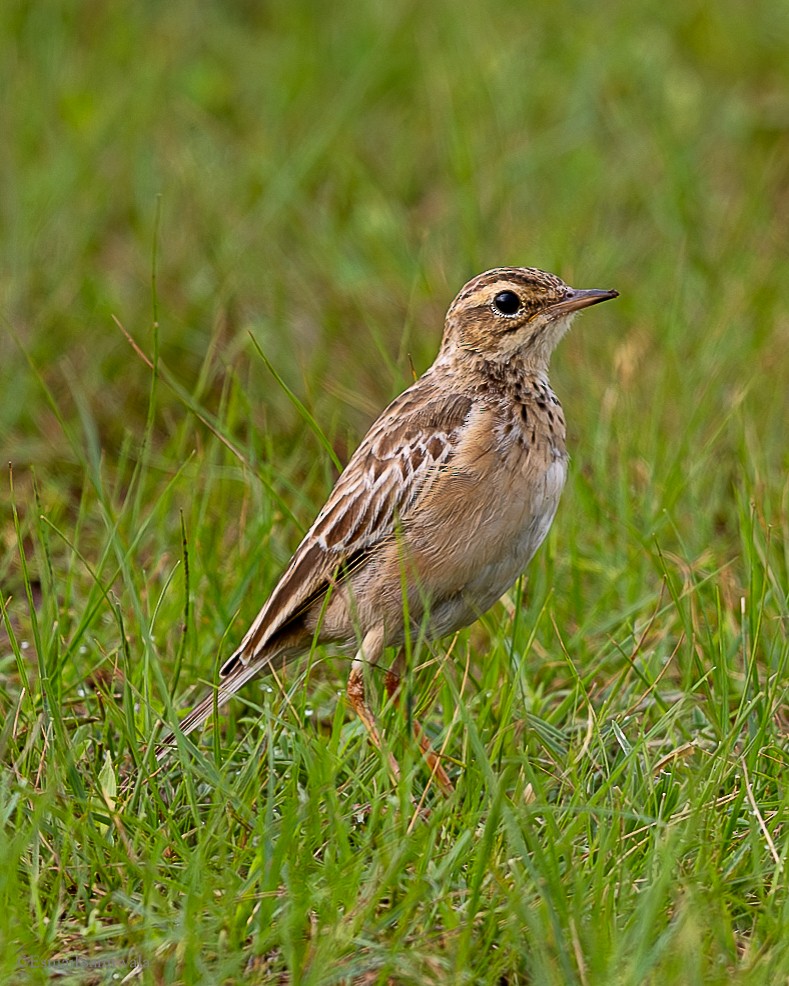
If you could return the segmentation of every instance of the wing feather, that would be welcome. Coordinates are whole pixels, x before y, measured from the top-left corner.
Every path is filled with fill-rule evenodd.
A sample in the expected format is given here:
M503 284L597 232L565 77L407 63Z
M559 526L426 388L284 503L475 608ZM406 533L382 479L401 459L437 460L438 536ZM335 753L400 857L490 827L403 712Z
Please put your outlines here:
M392 535L398 520L406 524L410 507L455 453L472 406L472 398L465 394L448 395L434 387L429 372L392 402L375 422L338 479L322 510L298 547L281 578L239 646L222 668L223 677L241 665L253 664L276 635L280 635L306 607L326 593L338 574L353 559L370 552L377 544Z

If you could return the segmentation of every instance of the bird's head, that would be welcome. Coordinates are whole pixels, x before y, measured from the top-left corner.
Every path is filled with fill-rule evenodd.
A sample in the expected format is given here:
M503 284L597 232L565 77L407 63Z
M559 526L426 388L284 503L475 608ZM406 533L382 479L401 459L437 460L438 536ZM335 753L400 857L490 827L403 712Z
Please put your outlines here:
M546 365L554 348L565 333L579 310L618 296L616 290L573 289L554 275L535 268L496 268L479 275L466 284L452 303L447 313L442 350L448 352L454 349L471 350L488 360L504 361L518 354L539 366Z

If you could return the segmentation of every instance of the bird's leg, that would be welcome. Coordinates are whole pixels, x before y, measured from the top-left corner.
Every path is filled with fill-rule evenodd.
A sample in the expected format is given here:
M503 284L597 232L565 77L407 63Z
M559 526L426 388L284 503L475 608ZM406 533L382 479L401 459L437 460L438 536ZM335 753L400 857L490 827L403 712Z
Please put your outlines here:
M439 757L434 751L421 725L416 719L412 718L412 728L426 761L442 792L447 795L454 791L454 786L442 764ZM405 651L401 648L385 676L385 688L390 699L395 706L399 706L402 674L405 668Z
M374 714L368 703L364 673L366 664L376 662L383 649L383 636L376 631L371 631L364 639L353 661L347 684L347 697L354 710L363 723L373 744L382 751L382 745L379 730ZM390 752L388 758L390 772L396 784L400 777L399 764Z

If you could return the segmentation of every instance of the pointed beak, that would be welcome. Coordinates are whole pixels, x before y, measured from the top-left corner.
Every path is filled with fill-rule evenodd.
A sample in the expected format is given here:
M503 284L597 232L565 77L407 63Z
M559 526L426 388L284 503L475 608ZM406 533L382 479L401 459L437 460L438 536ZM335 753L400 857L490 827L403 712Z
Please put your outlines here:
M589 306L618 297L619 293L615 290L579 289L568 288L563 300L551 306L550 312L560 314L568 314Z

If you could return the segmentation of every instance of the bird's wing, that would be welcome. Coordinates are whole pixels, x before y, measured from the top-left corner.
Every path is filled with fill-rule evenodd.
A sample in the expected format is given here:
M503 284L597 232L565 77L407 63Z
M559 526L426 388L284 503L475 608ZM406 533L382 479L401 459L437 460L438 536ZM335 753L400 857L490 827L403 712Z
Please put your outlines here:
M425 493L462 444L466 424L472 411L472 398L466 394L453 394L435 385L429 372L402 394L378 418L340 476L327 501L294 554L283 575L234 654L221 666L219 687L196 706L179 725L184 736L204 723L213 711L286 650L288 627L317 599L379 543L394 535L398 520L407 523L409 510L419 495ZM158 746L157 760L164 758L174 738L171 731Z
M471 412L472 400L467 394L448 394L435 388L427 375L398 397L377 419L343 471L318 516L294 554L283 575L234 654L224 664L221 673L224 678L241 666L257 665L260 656L304 609L327 591L340 574L380 542L394 534L397 520L407 521L409 508L453 455L462 440L463 428Z

